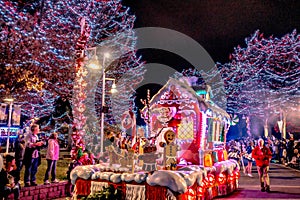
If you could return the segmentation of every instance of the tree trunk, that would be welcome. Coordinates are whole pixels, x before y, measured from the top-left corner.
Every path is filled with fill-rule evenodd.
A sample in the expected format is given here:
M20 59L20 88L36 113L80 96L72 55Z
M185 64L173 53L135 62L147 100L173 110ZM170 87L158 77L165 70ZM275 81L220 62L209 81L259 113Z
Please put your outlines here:
M266 138L269 134L268 129L268 117L266 117L264 125L264 135Z
M284 111L283 114L283 123L282 127L283 125L282 130L282 138L285 138L286 140L286 119L287 115Z
M251 137L252 136L251 131L250 122L250 118L248 115L246 118L246 123L247 133L248 137Z

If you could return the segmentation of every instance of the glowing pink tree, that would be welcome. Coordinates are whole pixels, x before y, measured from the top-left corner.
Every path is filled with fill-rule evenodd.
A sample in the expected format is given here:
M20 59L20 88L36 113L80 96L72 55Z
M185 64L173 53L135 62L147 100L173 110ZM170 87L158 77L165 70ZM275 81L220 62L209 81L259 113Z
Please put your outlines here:
M0 0L1 23L0 32L1 46L8 47L0 49L1 59L1 67L0 92L12 94L22 106L22 115L43 117L52 114L54 109L53 105L58 98L62 97L70 101L75 93L73 107L83 108L82 103L85 103L85 95L77 91L80 78L86 76L83 68L87 62L86 57L90 57L86 50L97 47L97 54L101 61L101 55L108 50L113 57L106 69L107 74L116 80L119 93L111 100L107 99L109 107L114 107L115 112L106 119L107 123L118 123L118 114L128 109L134 99L135 86L140 82L145 71L143 65L135 54L135 37L133 29L134 16L129 14L129 9L123 6L120 0L114 1L85 0L77 1L58 1L44 0L39 4L35 4L30 7L22 7L20 3L12 3L8 1ZM94 91L96 95L95 108L103 106L97 100L97 94L102 93L102 88L99 84ZM82 37L85 30L82 25L83 19L89 30L85 38ZM93 123L97 123L97 118ZM76 84L74 89L74 80ZM84 126L84 122L80 127Z
M91 30L89 38L87 40L86 48L102 45L114 51L122 46L123 50L119 55L119 57L123 58L113 64L119 68L118 75L119 77L132 68L143 66L135 55L134 46L135 37L132 29L135 17L128 13L128 8L123 7L119 1L43 1L43 4L32 6L29 14L28 7L20 7L21 3L14 3L13 2L0 0L1 23L0 32L1 44L4 48L0 49L1 69L0 88L2 92L12 93L17 100L22 104L22 114L29 115L33 112L38 116L49 115L53 110L53 105L54 101L57 97L62 95L71 100L73 89L73 83L75 76L76 43L81 33L80 19L84 17ZM143 75L139 71L136 76ZM118 57L113 58L117 60Z

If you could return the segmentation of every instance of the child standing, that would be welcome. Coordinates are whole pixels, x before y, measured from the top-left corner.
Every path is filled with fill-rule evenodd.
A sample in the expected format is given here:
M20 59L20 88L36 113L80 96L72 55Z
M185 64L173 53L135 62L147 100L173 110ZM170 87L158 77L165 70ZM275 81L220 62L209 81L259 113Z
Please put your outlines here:
M57 183L58 181L56 178L56 167L57 161L59 158L59 147L58 136L56 132L55 132L51 134L48 141L48 145L46 157L47 163L47 168L44 179L44 184L50 184L49 180L50 170L51 172L51 182L53 183Z

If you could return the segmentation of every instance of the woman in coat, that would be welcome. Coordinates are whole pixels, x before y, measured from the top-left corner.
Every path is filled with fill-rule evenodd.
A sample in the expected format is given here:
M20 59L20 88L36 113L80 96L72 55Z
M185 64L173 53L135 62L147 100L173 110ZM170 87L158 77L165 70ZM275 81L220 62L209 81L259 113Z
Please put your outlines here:
M57 183L58 181L56 178L56 167L57 161L59 158L59 147L58 136L56 132L55 132L51 134L48 141L48 145L46 157L47 163L47 169L45 174L44 183L45 184L50 184L49 180L50 172L51 170L51 182L53 183Z

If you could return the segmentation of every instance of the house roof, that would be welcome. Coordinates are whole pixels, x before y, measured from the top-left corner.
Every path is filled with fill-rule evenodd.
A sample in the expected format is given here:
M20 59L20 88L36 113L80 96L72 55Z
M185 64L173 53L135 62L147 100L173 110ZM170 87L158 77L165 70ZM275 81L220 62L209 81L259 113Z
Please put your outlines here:
M226 117L227 119L231 119L230 118L229 114L210 100L206 100L203 98L197 95L196 91L185 81L183 80L179 80L172 78L170 78L166 84L152 97L149 103L151 108L156 102L171 101L169 102L173 101L175 102L177 100L165 100L161 99L161 95L165 93L168 89L169 90L170 86L175 85L176 89L172 92L176 94L176 90L185 91L187 92L180 92L181 96L177 97L181 100L188 99L193 99L198 101L198 103L201 103L205 105L206 109L210 109L213 113L221 115L222 117ZM146 105L142 110L143 113L147 110L147 106Z

